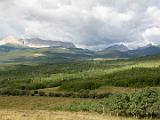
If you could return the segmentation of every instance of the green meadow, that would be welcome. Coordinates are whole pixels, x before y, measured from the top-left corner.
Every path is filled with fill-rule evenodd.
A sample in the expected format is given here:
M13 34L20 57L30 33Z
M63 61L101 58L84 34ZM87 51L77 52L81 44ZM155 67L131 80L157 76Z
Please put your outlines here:
M3 109L14 109L17 105L16 109L26 110L33 110L31 109L39 110L60 111L83 112L95 112L99 114L110 114L114 116L118 116L140 118L159 118L160 112L160 68L160 56L154 56L152 57L145 57L134 59L100 59L102 60L97 59L93 60L77 61L65 63L36 63L38 64L31 63L17 64L11 63L1 64L0 69L0 95L1 93L0 108ZM19 102L10 101L8 96L17 96L13 99L18 99ZM42 98L42 103L37 101ZM54 104L54 100L58 101L57 104ZM26 102L28 98L31 102ZM68 101L67 103L64 101Z

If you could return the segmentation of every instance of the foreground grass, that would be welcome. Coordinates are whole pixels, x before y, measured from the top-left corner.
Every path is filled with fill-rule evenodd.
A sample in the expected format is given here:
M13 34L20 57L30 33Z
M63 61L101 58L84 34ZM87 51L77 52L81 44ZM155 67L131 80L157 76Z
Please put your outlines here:
M22 97L14 96L0 96L0 109L9 109L26 110L53 110L54 106L60 105L64 105L74 103L78 103L76 104L83 102L94 102L96 101L92 99L88 99L72 98L54 98L46 97L30 96L20 96Z
M55 111L54 105L56 107L57 105L64 106L68 104L73 104L73 103L77 104L84 103L91 103L98 102L92 99L87 99L67 98L58 98L40 97L36 96L32 97L26 96L19 97L13 96L0 96L0 120L75 120L76 117L76 120L137 120L133 118L114 117L109 115L104 115L92 112L63 112Z
M74 119L79 120L138 120L134 118L115 117L108 115L101 115L96 113L92 113L76 112L77 113L73 112L54 112L46 111L30 110L22 110L24 111L20 110L0 110L0 120L76 120Z
M130 104L130 107L134 103L133 99L137 99L137 97L133 96L130 98L130 102L127 102L129 96L127 96L124 94L122 95L115 96L105 99L89 99L77 98L73 98L57 97L59 98L51 97L30 96L0 96L0 120L3 118L9 118L7 119L5 120L15 120L13 119L9 119L11 118L15 118L11 115L18 116L17 120L21 118L22 119L20 116L25 117L27 116L27 117L31 116L36 119L39 120L50 120L50 114L57 113L58 115L60 110L62 114L65 111L69 111L72 113L68 113L72 115L76 112L84 112L88 114L92 114L92 113L96 114L99 116L107 117L104 119L108 120L106 119L112 120L111 118L113 118L113 120L118 120L121 118L123 120L136 120L134 119L134 115L133 119L129 118L113 117L107 115L120 115L121 111L125 110L124 109L123 106L127 105L125 104ZM155 96L154 98L154 92L150 94L151 93L147 94L143 92L141 95L143 98L145 97L145 101L143 99L139 101L141 102L140 106L143 107L143 103L147 100L156 100ZM115 105L120 105L121 108L116 108L116 111L120 114L117 114L113 111L109 111L115 109ZM160 105L157 101L157 103L153 102L156 104L152 105L155 110L154 114L158 110L160 109L155 109L158 108L153 105L157 105L156 106ZM72 120L72 116L68 116L68 119L63 118L65 119L63 120ZM101 118L102 117L97 117L100 119L91 119L94 120L104 120L99 118ZM131 107L128 108L127 106L127 110L130 110ZM114 105L114 108L109 105ZM84 118L84 120L86 119L91 120L88 118ZM143 118L139 116L135 117L141 118ZM26 118L26 120L31 120L28 118ZM9 116L10 118L6 117L3 116ZM142 111L144 111L144 108L142 108ZM27 114L31 113L31 114L29 116ZM8 110L10 111L8 113L7 109ZM39 112L39 111L43 111L44 112ZM136 95L140 95L140 94L136 94ZM147 117L145 118L149 118L151 117ZM57 119L61 120L61 118ZM78 119L81 120L81 119L82 118ZM112 101L117 101L115 102ZM36 117L41 117L39 118Z

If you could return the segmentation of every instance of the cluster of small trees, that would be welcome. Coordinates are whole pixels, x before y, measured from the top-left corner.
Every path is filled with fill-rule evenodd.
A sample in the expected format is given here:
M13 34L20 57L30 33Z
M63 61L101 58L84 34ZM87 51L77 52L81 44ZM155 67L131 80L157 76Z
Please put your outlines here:
M51 93L51 91L48 95L51 97L65 97L80 98L91 98L98 99L107 98L111 96L113 94L111 93L104 93L98 94L95 92L94 91L92 92L88 90L81 90L81 91L77 93L78 92L73 92L59 93Z
M150 89L146 89L141 92L137 93L136 93L129 95L125 94L121 94L113 96L111 101L110 104L109 102L112 113L119 115L128 116L133 116L137 118L147 117L150 118L156 117L160 117L160 100L156 91Z
M11 89L1 89L0 91L0 95L8 95L9 96L10 95L15 96L19 96L30 95L30 92L27 90Z
M33 91L26 90L14 89L9 89L5 88L7 89L0 89L0 95L4 95L13 96L46 96L45 92L41 91L35 91L37 90Z
M113 86L130 87L140 87L155 86L159 86L160 84L160 77L159 70L160 72L160 67L147 68L139 67L134 67L136 68L132 67L134 68L128 70L116 72L116 76L115 73L110 74L107 76L106 74L106 77L104 75L105 80L106 78L106 83L105 84Z
M34 91L25 90L15 89L9 89L5 88L7 89L0 89L0 95L16 96L41 96L56 97L65 97L80 98L91 98L98 99L107 98L111 96L113 94L111 93L105 93L97 94L96 92L88 90L82 90L78 92L54 92L46 93L43 91L34 90Z

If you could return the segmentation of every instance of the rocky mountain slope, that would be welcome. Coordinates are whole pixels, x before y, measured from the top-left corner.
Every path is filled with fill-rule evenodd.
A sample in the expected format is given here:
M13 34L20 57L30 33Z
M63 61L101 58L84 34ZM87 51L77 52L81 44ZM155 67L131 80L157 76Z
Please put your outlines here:
M18 39L14 37L10 36L8 37L7 37L3 39L0 40L0 45L7 45L7 44L19 46L28 47L37 48L50 47L54 47L58 48L56 47L63 48L75 48L75 45L73 43L69 42L56 41L50 40L44 40L39 38L23 39Z

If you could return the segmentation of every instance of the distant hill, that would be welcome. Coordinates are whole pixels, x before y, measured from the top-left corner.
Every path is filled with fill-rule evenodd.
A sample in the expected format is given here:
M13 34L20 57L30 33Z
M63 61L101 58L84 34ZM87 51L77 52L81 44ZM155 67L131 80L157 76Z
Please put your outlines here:
M122 44L117 45L119 44L111 46L110 46L105 49L100 51L96 51L96 57L98 57L102 58L100 57L105 58L121 58L128 57L128 55L124 53L130 49L126 48L128 47Z
M85 49L77 48L73 43L67 42L56 41L48 40L43 40L38 38L26 39L19 39L12 37L8 37L1 40L0 41L0 63L13 63L11 62L22 63L32 62L39 63L58 63L74 61L78 60L89 59L93 57L94 52Z
M85 49L80 48L76 48L74 44L65 42L58 41L42 40L38 38L28 39L17 39L13 37L10 37L0 40L0 63L28 63L62 63L75 61L84 60L89 60L97 58L112 58L121 59L143 57L147 56L160 55L160 46L155 46L150 44L146 46L138 48L133 50L129 50L126 46L122 44L118 45L114 45L100 51L92 51Z
M85 49L77 48L67 48L55 47L51 47L37 48L25 47L9 45L1 45L0 48L0 63L34 63L62 63L74 61L84 60L88 59L92 59L93 57L94 52Z
M118 45L114 45L109 47L104 50L105 51L121 51L122 52L130 50L128 48L128 47L122 44Z
M150 44L143 47L140 47L136 49L132 50L127 49L129 50L126 49L128 48L123 45L121 45L111 46L109 47L104 50L98 51L96 53L99 57L103 57L118 58L131 58L138 57L149 56L156 55L160 54L160 46L155 46Z
M150 45L146 45L148 46L141 47L134 50L130 50L124 53L129 55L127 56L129 57L138 57L147 56L156 55L160 54L160 47L158 46Z

